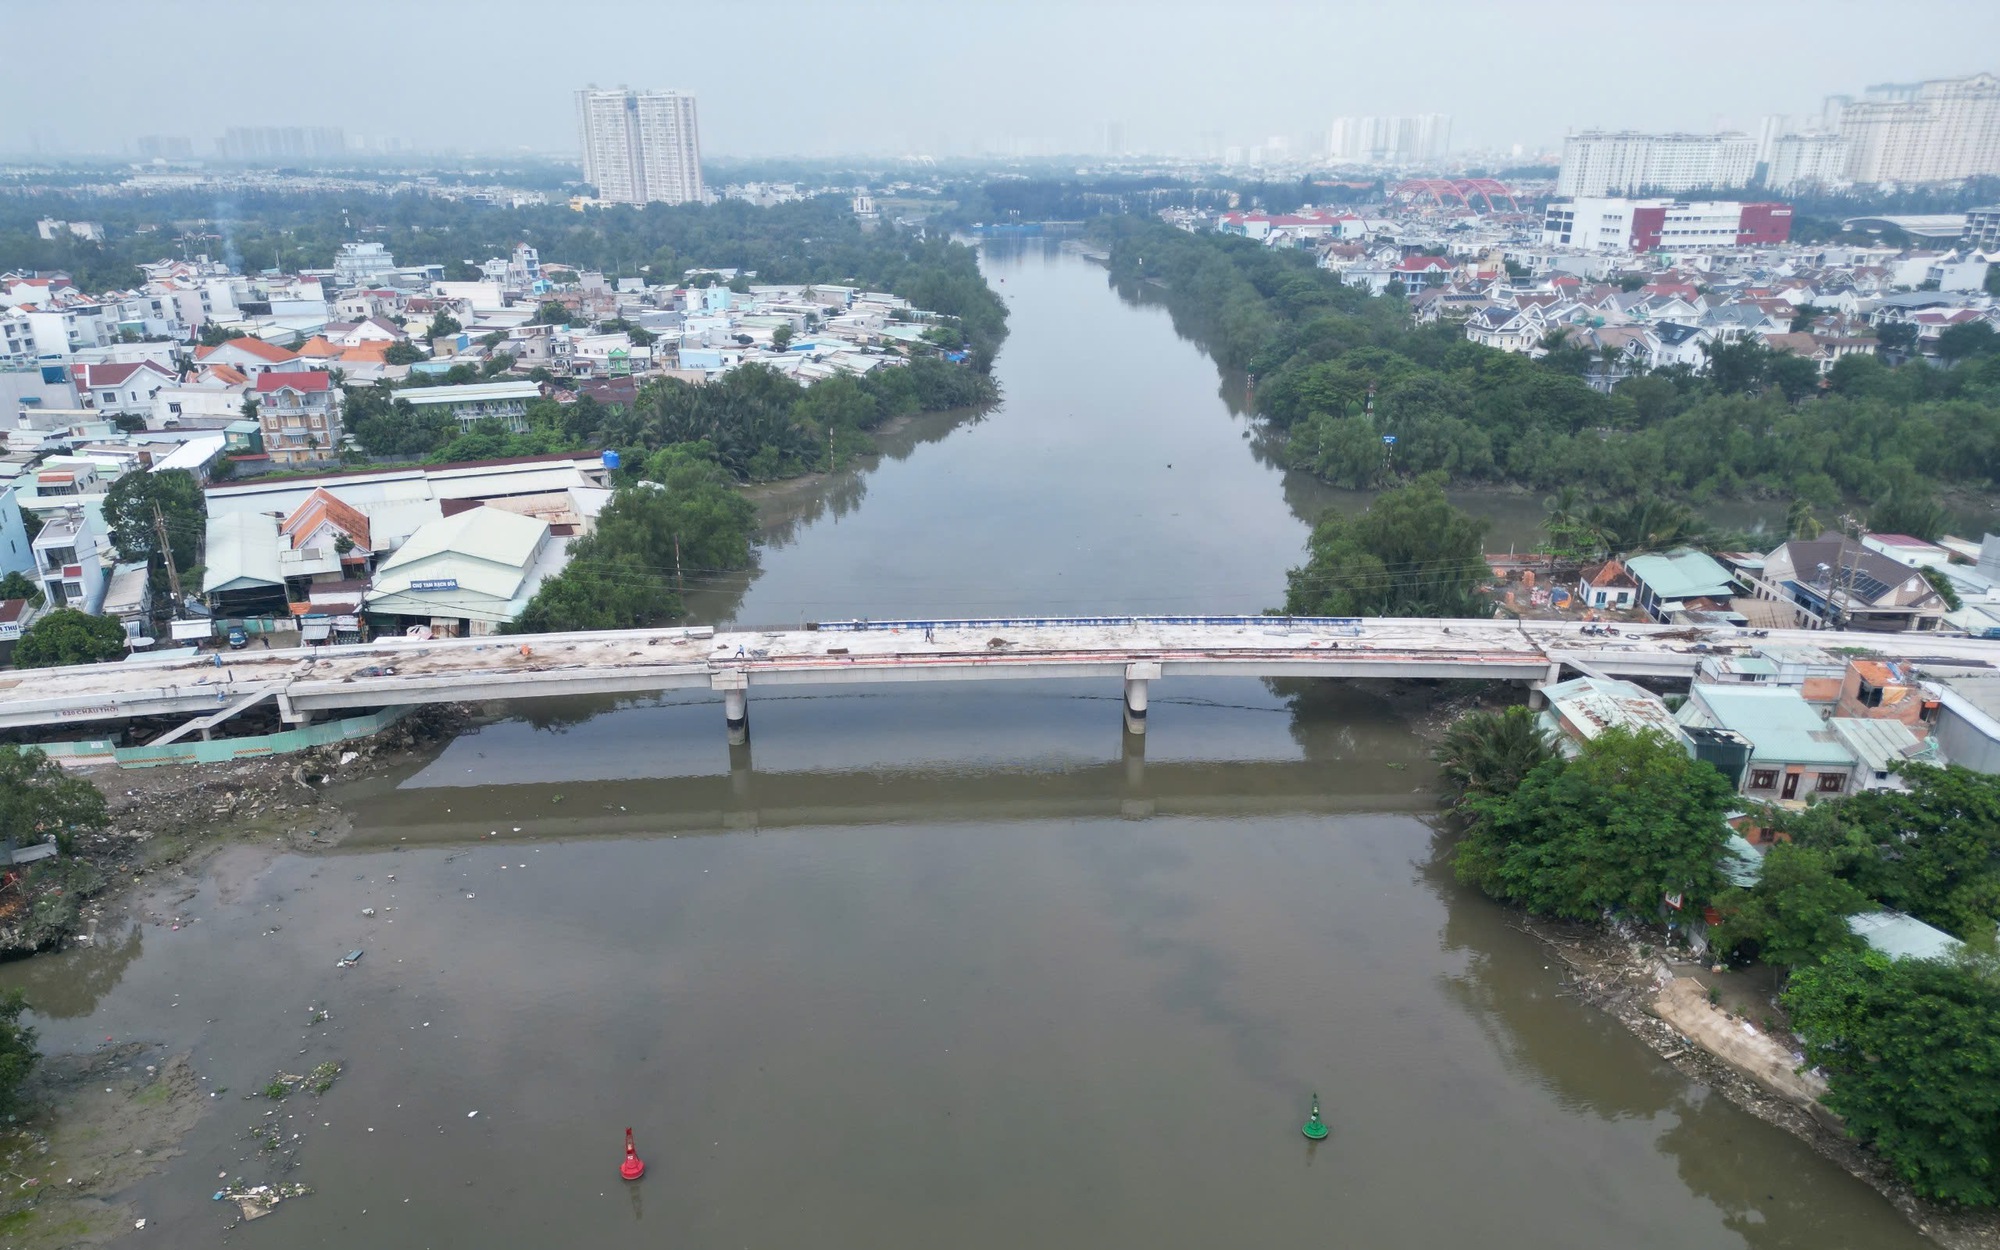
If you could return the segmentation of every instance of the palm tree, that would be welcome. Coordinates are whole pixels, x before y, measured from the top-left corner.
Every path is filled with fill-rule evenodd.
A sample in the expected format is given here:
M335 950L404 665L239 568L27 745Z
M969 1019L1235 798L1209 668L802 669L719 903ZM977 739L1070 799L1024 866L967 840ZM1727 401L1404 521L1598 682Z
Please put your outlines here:
M1440 785L1452 798L1452 807L1462 812L1473 799L1510 794L1533 769L1555 756L1536 713L1525 707L1515 706L1499 711L1472 711L1458 718L1446 730L1431 755L1440 767Z
M1542 500L1545 513L1542 527L1548 538L1547 549L1556 558L1586 558L1591 552L1585 550L1590 544L1590 529L1585 519L1585 510L1580 489L1572 484L1564 484L1552 495Z
M1822 524L1814 515L1810 501L1801 497L1793 500L1789 506L1786 521L1786 531L1789 539L1803 541L1815 538L1825 530Z
M1603 550L1619 557L1686 544L1700 539L1704 532L1704 525L1685 505L1652 495L1632 501L1621 510L1592 506L1585 520L1586 526Z

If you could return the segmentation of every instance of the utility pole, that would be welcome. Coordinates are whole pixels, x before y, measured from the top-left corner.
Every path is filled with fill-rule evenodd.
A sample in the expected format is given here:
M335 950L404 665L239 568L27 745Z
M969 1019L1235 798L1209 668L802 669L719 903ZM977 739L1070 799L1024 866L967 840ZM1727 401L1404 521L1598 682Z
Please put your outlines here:
M167 571L170 589L173 599L173 619L180 619L184 603L180 581L165 520L157 501L152 504L153 523Z
M1848 559L1846 551L1850 528L1860 530L1860 522L1851 514L1843 514L1840 519L1840 545L1837 559L1842 580L1846 606L1840 608L1840 627L1844 629L1851 617L1851 609L1854 581L1856 573L1855 562Z
M674 547L676 586L677 595L684 594L679 537L676 531L674 536Z

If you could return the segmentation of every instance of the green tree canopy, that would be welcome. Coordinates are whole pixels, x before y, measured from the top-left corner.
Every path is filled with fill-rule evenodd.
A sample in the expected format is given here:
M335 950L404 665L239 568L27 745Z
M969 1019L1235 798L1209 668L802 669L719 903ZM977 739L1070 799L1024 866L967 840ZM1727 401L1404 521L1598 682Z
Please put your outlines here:
M1911 914L1966 940L1980 941L1991 935L2000 916L2000 778L1953 765L1945 768L1911 763L1902 770L1907 790L1866 790L1835 803L1819 804L1792 822L1792 839L1825 853L1834 871L1868 897Z
M456 335L462 331L462 324L448 312L440 310L435 314L426 331L425 337L433 339Z
M106 494L103 513L120 560L150 559L159 555L159 540L154 518L155 505L164 521L171 549L178 566L185 569L198 563L206 525L206 503L201 483L192 473L182 470L142 472L134 470L115 480Z
M64 850L69 850L74 834L102 829L108 820L105 798L93 783L71 775L36 746L0 745L0 837L22 846L43 842L53 833Z
M1289 571L1285 612L1295 615L1481 616L1489 611L1474 592L1490 575L1482 552L1487 523L1453 506L1443 494L1443 474L1433 474L1377 497L1359 517L1331 510L1321 517L1309 540L1307 565Z
M1473 821L1455 856L1459 876L1494 896L1540 912L1573 919L1591 919L1606 911L1653 916L1670 893L1693 909L1715 896L1721 887L1720 856L1729 832L1722 818L1737 796L1722 775L1661 735L1612 728L1583 744L1575 759L1553 758L1535 767L1512 793L1472 799Z
M59 608L42 615L23 633L16 646L14 657L16 667L31 668L81 664L121 658L126 653L126 633L117 619L88 614L73 608Z
M1779 842L1765 852L1758 881L1750 889L1732 888L1716 901L1725 921L1712 939L1718 949L1729 950L1750 942L1764 961L1792 968L1816 961L1838 951L1859 948L1860 943L1847 926L1847 917L1868 909L1871 901L1847 881L1835 875L1830 858L1823 850L1795 843Z
M1990 1205L2000 1201L2000 986L1992 966L1965 962L1890 959L1873 952L1838 951L1821 963L1796 969L1782 998L1796 1030L1805 1038L1807 1058L1829 1075L1828 1105L1845 1119L1849 1134L1871 1145L1924 1197L1952 1202Z
M13 571L0 578L0 600L9 599L26 599L38 605L45 598L42 586L21 572Z
M664 448L647 465L648 474L659 478L619 488L599 516L594 531L573 546L569 564L539 589L513 627L516 632L635 628L659 625L682 615L676 581L746 567L750 558L750 538L756 524L755 511L725 471L707 457L713 449L704 443Z

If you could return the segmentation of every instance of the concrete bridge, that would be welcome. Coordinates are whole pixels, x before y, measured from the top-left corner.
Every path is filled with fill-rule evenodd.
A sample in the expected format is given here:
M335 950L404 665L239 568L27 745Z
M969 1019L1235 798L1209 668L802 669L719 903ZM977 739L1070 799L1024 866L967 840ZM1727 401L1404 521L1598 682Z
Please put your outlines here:
M290 724L347 708L708 689L720 694L732 742L744 740L753 691L767 686L1060 678L1122 681L1128 730L1143 733L1152 683L1184 676L1514 680L1536 690L1571 671L1599 676L1687 681L1704 655L1784 642L1849 649L1951 671L2000 667L2000 642L1911 634L1774 631L1761 638L1742 630L1620 625L1618 635L1585 635L1576 623L1397 618L1192 617L1186 616L824 622L800 629L719 631L707 627L376 643L291 650L250 649L191 658L137 658L121 663L11 672L0 678L0 728L60 727L165 716L182 721L155 742L211 733L227 719L270 701Z

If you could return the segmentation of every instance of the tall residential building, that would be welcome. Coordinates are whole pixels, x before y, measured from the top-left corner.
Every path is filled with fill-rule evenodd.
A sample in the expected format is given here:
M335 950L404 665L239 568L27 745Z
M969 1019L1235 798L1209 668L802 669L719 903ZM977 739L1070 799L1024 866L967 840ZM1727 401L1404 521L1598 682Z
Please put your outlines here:
M1765 183L1769 190L1785 192L1801 186L1829 184L1844 181L1847 149L1846 142L1838 134L1783 134L1773 142Z
M1846 103L1839 113L1839 131L1847 146L1845 176L1856 182L1933 182L2000 173L2000 78L1984 73L1960 79L1933 80L1917 84L1871 87L1864 99Z
M1328 154L1334 160L1379 163L1404 163L1433 161L1443 158L1449 151L1451 120L1450 115L1434 113L1402 116L1368 116L1335 118L1329 133Z
M343 156L348 151L344 131L337 127L284 127L254 126L229 128L217 141L217 153L222 159L243 161L330 158Z
M1696 189L1745 187L1754 175L1759 141L1738 131L1709 135L1590 131L1566 137L1556 194L1566 196L1597 196L1644 191L1675 193Z
M576 93L585 181L597 187L600 200L629 204L698 202L704 198L695 97L687 92L584 89Z

